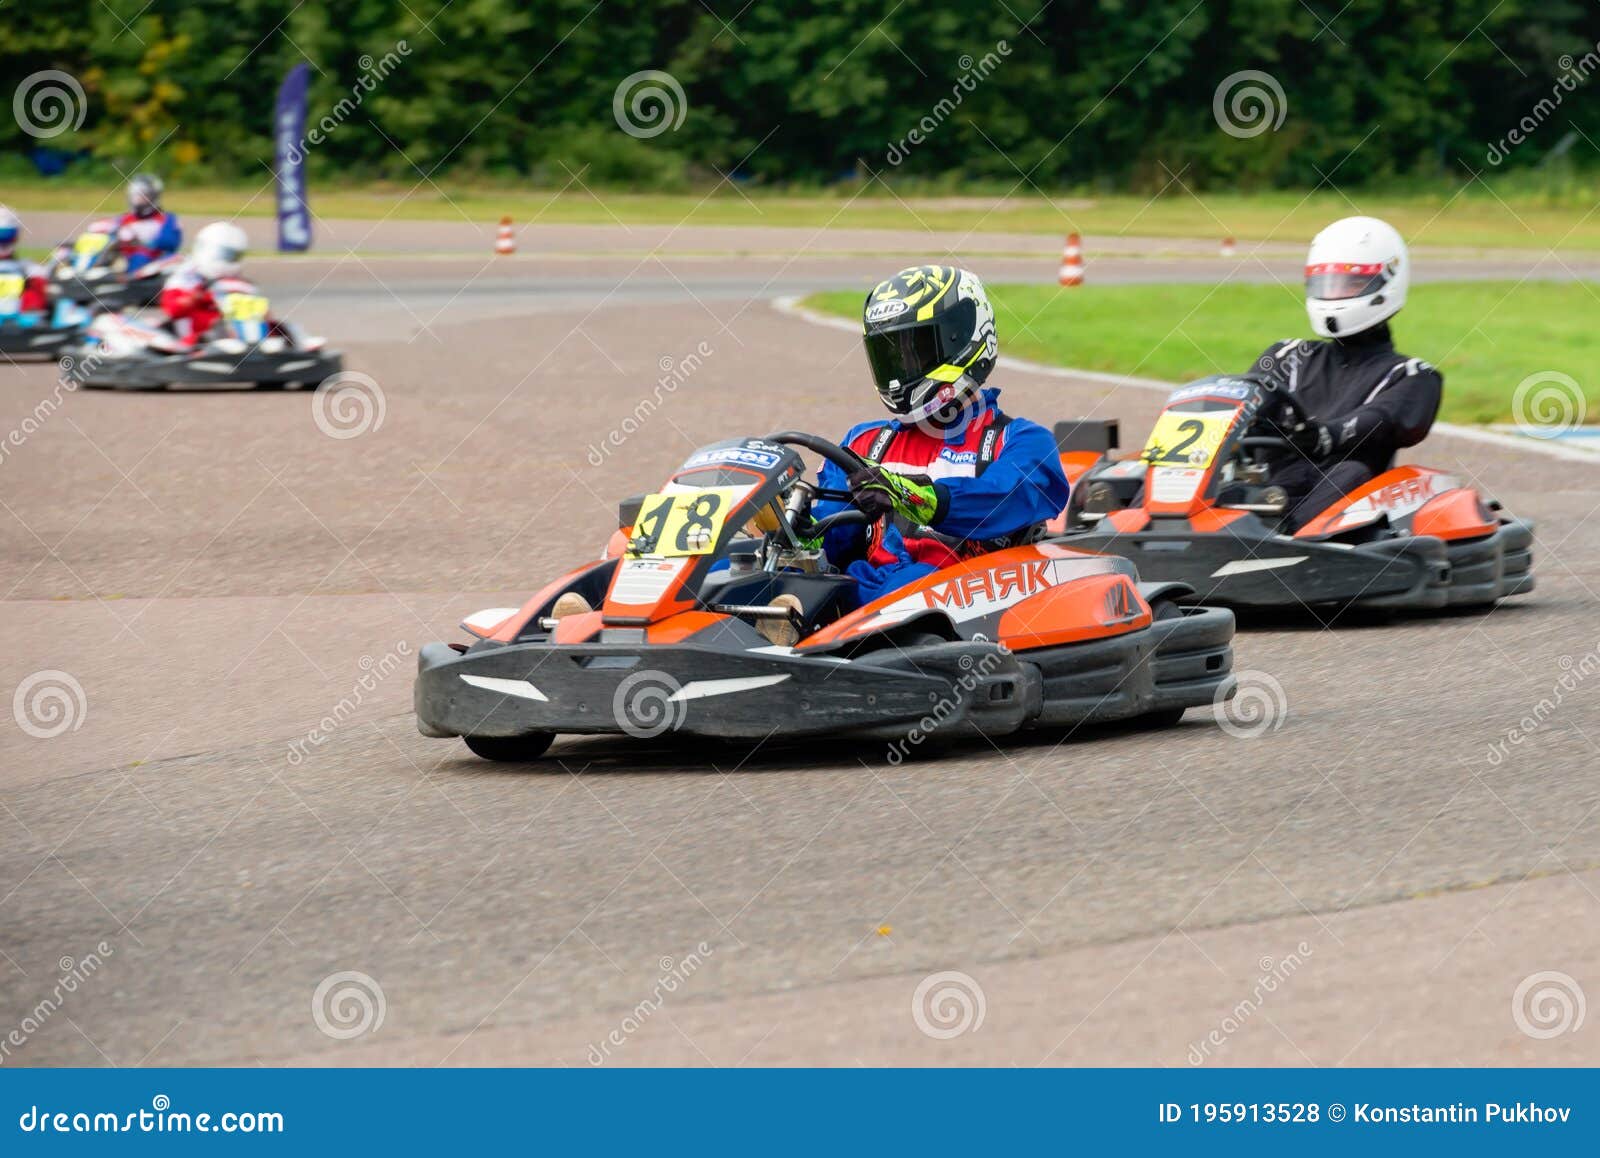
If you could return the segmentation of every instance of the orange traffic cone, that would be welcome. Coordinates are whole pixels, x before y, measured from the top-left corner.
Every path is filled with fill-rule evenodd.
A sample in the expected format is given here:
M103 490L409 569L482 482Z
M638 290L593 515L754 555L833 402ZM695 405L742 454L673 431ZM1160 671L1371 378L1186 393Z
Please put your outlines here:
M1235 239L1232 237L1226 237L1221 241L1220 251L1220 255L1224 257L1231 257L1235 256Z
M1081 252L1080 234L1072 233L1067 236L1064 246L1058 279L1061 286L1077 286L1082 284L1084 277L1084 269Z
M499 255L509 255L515 253L515 244L512 227L512 221L509 215L501 218L494 247L494 252Z

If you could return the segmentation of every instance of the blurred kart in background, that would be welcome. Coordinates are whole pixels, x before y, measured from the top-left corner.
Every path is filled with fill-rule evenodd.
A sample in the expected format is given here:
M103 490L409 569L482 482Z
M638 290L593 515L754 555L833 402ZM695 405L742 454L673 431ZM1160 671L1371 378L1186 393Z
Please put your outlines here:
M117 223L109 218L93 222L72 242L58 246L48 272L53 293L68 301L92 306L101 310L130 310L153 304L159 297L165 278L179 264L180 258L176 255L150 261L130 273L117 243Z
M1284 428L1267 417L1268 405L1286 407L1289 426L1309 420L1296 397L1251 377L1214 376L1174 390L1138 458L1116 456L1115 422L1092 420L1058 423L1055 435L1073 490L1066 512L1051 526L1067 545L1128 556L1146 579L1185 583L1205 602L1237 608L1279 609L1325 605L1374 609L1423 610L1480 605L1532 591L1531 550L1533 527L1449 472L1413 465L1393 467L1341 497L1296 530L1283 521L1291 499L1270 481L1269 460L1293 449Z
M55 300L46 311L24 311L21 307L25 279L21 275L0 273L0 357L11 359L22 357L53 358L62 349L77 338L90 317L88 308L68 300Z
M219 279L211 288L223 318L195 342L186 341L164 325L151 324L118 311L97 315L84 330L82 340L66 352L74 363L67 372L85 387L151 391L171 386L201 386L240 383L268 386L314 386L343 369L342 354L326 347L325 338L306 336L297 326L271 317L269 300L245 279Z
M814 435L788 432L711 444L692 455L657 494L624 502L608 557L568 570L518 608L490 609L464 620L471 644L428 643L421 650L413 703L422 734L463 738L472 752L490 760L531 761L560 733L743 738L845 736L894 740L1006 735L1025 729L1135 719L1160 727L1232 693L1234 616L1227 610L1179 605L1190 589L1175 583L1144 584L1128 560L1049 541L1012 547L962 559L867 604L856 607L856 580L829 567L819 545L828 528L869 519L853 506L816 520L809 514L815 498L849 502L849 492L826 492L807 479L797 445L853 471L863 464L856 454ZM763 623L780 619L794 644L778 644ZM554 615L562 600L588 609Z

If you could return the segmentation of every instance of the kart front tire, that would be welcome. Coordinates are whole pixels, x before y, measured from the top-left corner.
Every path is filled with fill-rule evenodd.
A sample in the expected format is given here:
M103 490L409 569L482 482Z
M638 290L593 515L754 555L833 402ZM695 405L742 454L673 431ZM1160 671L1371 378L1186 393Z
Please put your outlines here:
M1142 718L1142 722L1153 728L1163 728L1175 726L1181 721L1187 708L1178 707L1149 713ZM1152 606L1152 621L1163 621L1182 617L1182 610L1174 601L1167 599L1158 599Z
M536 732L513 737L463 736L464 742L473 753L481 758L496 762L527 763L539 759L553 742L554 734L547 732Z

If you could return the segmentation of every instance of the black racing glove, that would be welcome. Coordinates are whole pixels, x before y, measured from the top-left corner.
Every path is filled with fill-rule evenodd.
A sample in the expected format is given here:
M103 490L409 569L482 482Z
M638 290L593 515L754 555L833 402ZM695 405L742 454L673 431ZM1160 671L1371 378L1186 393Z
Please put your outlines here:
M852 499L856 507L875 520L897 513L916 525L926 525L934 521L938 512L938 496L929 477L920 475L901 475L884 469L877 464L869 463L847 476Z
M1327 458L1334 449L1334 439L1331 431L1325 424L1315 420L1309 420L1294 427L1289 434L1289 440L1294 447L1313 460L1321 460Z

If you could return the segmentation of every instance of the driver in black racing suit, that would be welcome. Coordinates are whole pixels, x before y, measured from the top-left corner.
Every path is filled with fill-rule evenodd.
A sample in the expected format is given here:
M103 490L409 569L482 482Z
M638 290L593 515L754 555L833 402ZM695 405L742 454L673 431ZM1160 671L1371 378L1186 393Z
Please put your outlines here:
M1405 243L1390 225L1371 217L1350 217L1332 224L1313 239L1306 265L1306 305L1312 328L1327 341L1289 339L1272 344L1259 358L1251 374L1294 396L1310 419L1298 424L1286 406L1267 403L1262 416L1282 429L1294 447L1269 460L1269 481L1288 492L1287 529L1298 530L1340 498L1391 467L1397 450L1418 444L1429 431L1441 402L1442 376L1429 363L1396 352L1387 321L1404 305L1409 282L1409 259Z

